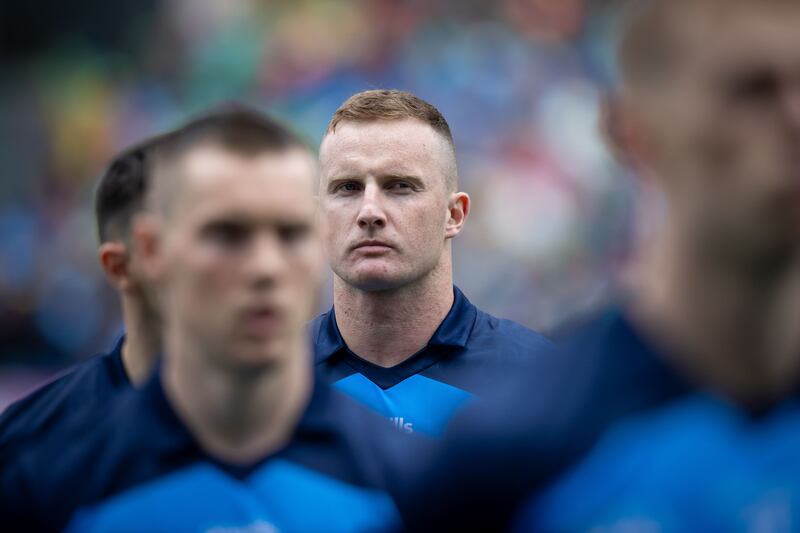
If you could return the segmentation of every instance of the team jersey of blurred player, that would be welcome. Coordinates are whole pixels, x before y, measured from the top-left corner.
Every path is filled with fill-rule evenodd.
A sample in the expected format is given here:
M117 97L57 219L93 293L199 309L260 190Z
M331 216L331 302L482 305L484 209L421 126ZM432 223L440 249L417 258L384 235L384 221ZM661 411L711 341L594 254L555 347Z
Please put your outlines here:
M124 337L121 337L111 352L91 359L79 365L62 376L53 380L10 406L0 415L0 456L13 453L18 448L31 441L50 434L69 424L71 419L77 416L92 416L86 413L101 413L106 409L111 398L120 392L131 388L131 384L124 367L121 354Z
M578 531L797 531L800 511L800 395L796 394L758 412L747 411L711 393L700 390L664 362L669 360L646 341L619 309L612 309L571 335L564 345L564 351L528 374L520 397L526 400L507 409L495 405L454 424L453 431L444 441L444 452L404 499L411 530L446 528L455 530Z
M484 391L503 384L506 377L513 374L515 367L551 347L550 342L541 335L512 321L499 319L477 309L458 288L454 288L454 302L452 308L424 348L398 365L386 369L362 359L348 349L337 327L334 310L319 316L311 324L311 332L315 347L317 369L321 377L336 388L391 420L402 431L408 433L417 432L432 436L438 436L456 412Z
M386 489L410 441L420 442L410 435L400 442L392 424L323 384L316 384L309 404L288 446L247 467L223 463L204 452L174 411L156 374L143 388L119 395L103 418L72 423L71 427L21 452L13 462L0 468L0 523L5 531L60 531L64 526L73 531L372 531L398 527L398 512Z

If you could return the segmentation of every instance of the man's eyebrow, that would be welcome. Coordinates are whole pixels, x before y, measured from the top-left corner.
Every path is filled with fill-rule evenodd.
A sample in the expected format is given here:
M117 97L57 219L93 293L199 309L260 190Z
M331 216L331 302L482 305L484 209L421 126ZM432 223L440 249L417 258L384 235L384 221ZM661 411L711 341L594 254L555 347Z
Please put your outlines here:
M406 180L408 181L421 182L422 180L419 176L414 174L408 173L401 173L389 172L380 176L380 178L385 180L388 179Z
M217 213L207 217L202 224L203 227L207 226L211 226L219 224L228 225L247 225L252 223L252 217L246 216L239 213L227 212L223 212L221 213Z
M388 172L388 173L380 175L378 179L382 182L387 183L385 182L402 181L407 182L415 188L422 189L426 189L427 187L425 181L418 175L410 173L406 173Z

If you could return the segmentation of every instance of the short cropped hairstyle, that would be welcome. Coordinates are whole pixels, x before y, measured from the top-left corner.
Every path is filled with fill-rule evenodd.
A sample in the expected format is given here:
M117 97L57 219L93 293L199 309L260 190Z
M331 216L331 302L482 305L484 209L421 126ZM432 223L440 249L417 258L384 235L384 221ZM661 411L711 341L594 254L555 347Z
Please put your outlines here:
M174 180L163 176L163 169L190 151L201 146L215 146L242 156L255 156L265 152L281 152L293 149L310 150L309 146L298 136L285 126L254 109L238 105L224 105L190 120L171 132L168 138L158 146L151 161L155 178L154 193L150 194L151 201L162 205L170 200Z
M96 189L94 206L98 237L101 243L116 240L127 241L130 236L132 217L143 209L149 181L149 161L156 147L167 138L168 133L149 138L125 150L114 158L100 179Z
M397 90L379 89L360 92L350 97L336 110L327 127L326 134L333 133L340 122L347 121L393 120L410 118L417 119L429 125L452 145L453 140L450 128L444 117L436 107L409 92Z

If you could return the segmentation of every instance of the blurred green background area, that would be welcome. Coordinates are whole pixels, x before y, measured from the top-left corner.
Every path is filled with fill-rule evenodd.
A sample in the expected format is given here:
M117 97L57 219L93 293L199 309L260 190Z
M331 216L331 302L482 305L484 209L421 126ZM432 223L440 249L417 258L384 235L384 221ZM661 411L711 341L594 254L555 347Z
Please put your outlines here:
M630 246L633 181L615 165L603 143L598 126L599 104L613 81L613 40L618 8L613 2L581 0L355 0L351 1L79 0L2 3L0 10L0 169L0 405L49 373L110 348L121 329L118 304L97 263L92 197L95 181L115 152L217 102L247 102L285 121L316 145L333 111L352 93L371 88L397 88L412 91L439 107L451 125L458 151L462 189L473 196L473 213L455 244L455 278L473 302L488 311L544 331L595 305L604 297Z

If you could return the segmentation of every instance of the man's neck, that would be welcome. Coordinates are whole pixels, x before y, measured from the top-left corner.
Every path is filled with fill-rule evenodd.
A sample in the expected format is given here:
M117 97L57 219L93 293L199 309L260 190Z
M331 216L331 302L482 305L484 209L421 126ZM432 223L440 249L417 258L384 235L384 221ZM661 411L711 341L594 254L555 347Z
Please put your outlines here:
M348 348L360 357L374 364L387 368L399 364L423 348L431 338L452 307L454 298L451 269L446 267L433 272L413 284L392 290L367 292L353 288L337 277L334 281L334 305L337 325Z
M132 295L122 295L122 304L123 320L126 332L121 354L123 365L128 378L135 388L140 386L146 381L154 367L161 348L160 326L154 313L150 311L139 297Z
M282 361L268 367L252 368L237 368L232 365L222 365L206 354L200 353L201 347L181 343L179 339L168 340L167 351L162 378L165 392L175 410L202 447L213 456L231 464L244 465L251 464L279 450L288 443L310 400L313 384L310 349L305 339L298 339Z
M690 378L711 389L749 406L760 407L779 399L797 385L800 374L800 299L800 264L795 257L769 271L735 264L731 261L716 261L703 254L700 248L680 238L679 232L666 231L655 242L639 266L641 275L636 291L639 297L635 300L634 313L644 328L664 343L671 358Z

